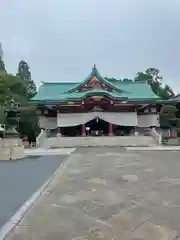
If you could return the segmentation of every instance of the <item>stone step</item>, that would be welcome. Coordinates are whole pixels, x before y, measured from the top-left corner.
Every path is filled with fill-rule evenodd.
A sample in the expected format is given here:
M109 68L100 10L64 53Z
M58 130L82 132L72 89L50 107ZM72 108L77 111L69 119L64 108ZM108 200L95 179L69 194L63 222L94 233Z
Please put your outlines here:
M60 148L71 147L103 147L105 146L110 147L121 146L119 147L138 146L152 146L156 145L156 143L154 139L150 136L120 136L116 137L68 137L58 137L50 138L46 140L42 147L45 148L55 148L62 147Z

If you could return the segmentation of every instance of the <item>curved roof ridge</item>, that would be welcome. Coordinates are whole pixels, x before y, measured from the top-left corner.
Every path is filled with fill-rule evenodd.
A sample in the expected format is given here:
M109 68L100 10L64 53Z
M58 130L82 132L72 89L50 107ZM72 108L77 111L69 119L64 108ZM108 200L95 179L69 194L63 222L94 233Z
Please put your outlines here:
M100 75L97 69L95 63L90 74L85 80L79 83L76 87L72 88L67 92L70 93L77 90L79 88L85 84L89 81L94 77L95 77L100 81L105 82L103 83L110 87L119 92L123 92L124 91L118 88L112 83L110 82Z
M41 81L41 83L46 84L80 84L77 82L49 82Z

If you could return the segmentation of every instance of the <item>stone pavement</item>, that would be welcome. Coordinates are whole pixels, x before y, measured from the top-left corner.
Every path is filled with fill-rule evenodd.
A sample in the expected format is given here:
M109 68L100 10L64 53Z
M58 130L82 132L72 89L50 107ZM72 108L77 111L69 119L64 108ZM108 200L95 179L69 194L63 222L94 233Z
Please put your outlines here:
M125 147L125 149L135 151L148 151L146 150L151 151L180 151L180 146L173 146L159 145L160 146L156 145L158 146L153 146L145 147L147 146L141 147L136 146L138 147Z
M33 149L33 148L31 149L25 149L24 152L25 156L36 156L49 155L53 156L51 155L68 155L75 151L75 148L66 148L50 149L37 148Z
M8 240L72 240L147 240L179 240L180 235L180 163L179 152L159 151L150 152L140 151L133 152L120 148L85 148L76 150L69 158L69 162L62 176L57 176L38 200L35 205L25 216L9 236Z
M74 148L81 147L120 147L135 146L133 147L142 146L153 146L157 144L157 142L150 136L110 136L112 137L107 136L103 136L95 137L88 136L86 137L56 137L48 138L44 143L42 147L44 148L57 147L63 148L70 147L76 147Z

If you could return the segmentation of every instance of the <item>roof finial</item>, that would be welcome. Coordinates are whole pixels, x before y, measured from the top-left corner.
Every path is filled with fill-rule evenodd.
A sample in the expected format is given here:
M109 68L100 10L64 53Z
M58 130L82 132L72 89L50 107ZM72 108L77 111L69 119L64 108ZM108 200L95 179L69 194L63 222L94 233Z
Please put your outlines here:
M92 70L94 72L96 72L97 71L96 66L96 64L94 64Z
M92 69L92 73L91 73L94 77L94 75L98 75L98 70L97 72L96 64L94 64Z

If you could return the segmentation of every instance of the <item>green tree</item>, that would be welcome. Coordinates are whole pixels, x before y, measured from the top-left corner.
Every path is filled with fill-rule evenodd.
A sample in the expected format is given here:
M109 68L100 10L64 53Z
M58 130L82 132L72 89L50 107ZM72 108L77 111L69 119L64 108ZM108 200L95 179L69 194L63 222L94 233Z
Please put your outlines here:
M36 93L36 86L33 80L32 79L30 69L28 65L25 61L21 60L23 61L20 61L18 67L18 71L17 75L25 82L27 89L28 99L32 98Z
M30 142L34 142L36 138L37 135L39 134L40 130L38 122L38 118L34 109L33 111L30 106L27 106L27 108L20 112L20 118L18 130L22 136L27 136L29 141ZM30 69L27 63L26 62L22 60L21 62L20 60L18 67L18 71L17 76L19 76L25 85L26 86L27 94L27 101L33 97L36 93L36 86L34 82L31 77L31 74Z
M152 79L151 78L151 77L145 73L142 72L138 72L135 77L134 80L136 82L147 82Z
M151 84L159 82L158 83L160 84L162 80L162 77L161 77L158 69L153 68L149 68L144 72L138 72L134 80L135 81L147 81L149 85L150 84L151 86Z
M160 76L160 73L158 69L154 68L149 68L144 72L138 72L134 80L135 81L146 81L151 87L154 93L158 96L164 99L169 99L171 97L175 96L175 95L172 89L168 85L164 85L162 80L163 80L162 76Z
M169 129L172 128L172 121L175 120L176 120L176 110L177 112L176 106L170 105L166 105L162 107L159 115L159 120L161 128Z
M4 73L0 75L0 104L3 106L8 107L12 98L17 104L21 104L27 102L27 90L25 85L21 79L17 76L15 76L11 74Z
M0 107L0 124L5 124L5 109L1 104Z
M0 124L5 124L5 112L10 106L12 100L12 98L19 107L20 113L20 119L19 123L18 130L22 136L26 135L28 138L30 142L35 141L36 137L40 130L38 124L38 118L35 111L28 102L28 89L26 84L27 82L21 79L18 75L16 76L6 73L1 73L0 78Z
M28 108L20 112L20 119L19 123L18 130L22 137L25 136L27 136L30 143L36 141L36 136L39 134L40 130L39 125L38 118L36 114L36 110L32 108L33 109L26 107Z
M170 105L166 105L164 106L163 106L160 112L159 116L159 120L161 128L166 129L174 130L178 132L179 134L180 130L180 118L178 118L177 114L177 110L176 106Z
M149 81L157 82L157 81L161 82L162 80L162 76L160 76L160 71L158 69L154 68L149 68L145 71L145 75L146 73L149 77L150 75L151 80Z
M5 66L4 62L0 56L0 73L2 73L6 72Z
M175 95L175 93L174 93L172 88L170 86L166 85L165 86L163 89L165 96L165 98L169 98L169 96L172 97L176 96Z
M6 73L6 69L5 66L3 59L3 51L1 43L0 44L0 74Z
M26 94L27 96L26 87L20 78L11 74L4 73L0 75L0 124L6 124L5 119L5 115L6 109L8 109L10 107L12 99L18 105L26 103L27 101Z

